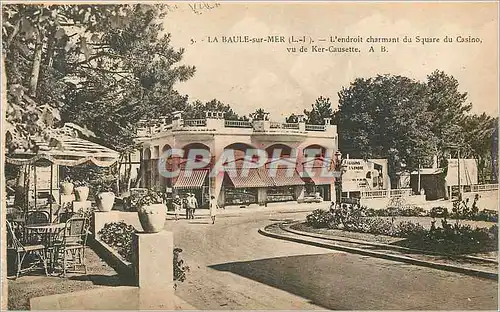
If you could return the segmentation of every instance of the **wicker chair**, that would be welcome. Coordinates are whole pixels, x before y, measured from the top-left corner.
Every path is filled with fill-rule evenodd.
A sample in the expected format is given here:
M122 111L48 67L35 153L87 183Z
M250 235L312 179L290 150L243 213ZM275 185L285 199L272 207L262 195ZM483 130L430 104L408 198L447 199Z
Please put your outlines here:
M23 245L17 238L10 222L7 220L7 228L8 232L7 243L7 250L16 252L16 278L18 278L20 274L36 269L39 264L42 264L44 270L46 275L48 275L47 268L47 262L45 256L45 246L40 244L27 245ZM23 268L24 260L28 258L33 257L30 262L28 268Z
M44 211L32 211L28 213L26 217L26 225L46 224L51 222L50 221L50 216L48 212Z
M62 270L63 277L65 277L67 272L82 272L87 274L87 268L85 262L85 254L87 239L90 223L90 219L76 215L67 220L65 229L61 233L61 242L56 247L57 261ZM77 270L77 267L80 267L84 270Z

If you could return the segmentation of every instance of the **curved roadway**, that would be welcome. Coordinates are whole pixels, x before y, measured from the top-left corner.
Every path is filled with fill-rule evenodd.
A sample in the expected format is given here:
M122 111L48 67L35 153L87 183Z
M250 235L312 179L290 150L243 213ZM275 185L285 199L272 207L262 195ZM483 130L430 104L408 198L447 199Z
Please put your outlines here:
M219 310L224 309L243 309L248 310L293 309L378 310L397 309L428 310L497 309L497 282L423 267L325 249L266 237L259 234L258 229L272 223L289 219L303 219L307 213L280 212L275 210L228 214L217 217L216 224L212 225L208 216L199 216L194 220L167 220L164 228L174 232L175 246L184 249L183 258L191 269L185 282L180 283L176 292L178 296L199 309Z

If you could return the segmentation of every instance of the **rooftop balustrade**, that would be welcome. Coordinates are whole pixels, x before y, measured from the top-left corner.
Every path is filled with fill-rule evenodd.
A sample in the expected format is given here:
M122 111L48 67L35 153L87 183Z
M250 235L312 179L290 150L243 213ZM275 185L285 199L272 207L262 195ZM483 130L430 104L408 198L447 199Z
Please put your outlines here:
M306 124L302 121L298 123L286 123L273 121L261 120L248 121L242 120L226 120L220 115L215 115L218 117L209 116L211 117L196 119L175 119L170 122L167 118L162 118L151 120L141 120L137 132L138 138L146 138L158 135L170 133L172 131L180 132L199 131L208 131L223 132L227 128L226 132L230 131L234 133L232 129L251 129L256 133L260 134L269 132L274 134L279 133L288 134L305 135L309 132L317 133L322 131L326 136L333 133L336 137L336 125L329 125L329 119L325 125L314 125Z

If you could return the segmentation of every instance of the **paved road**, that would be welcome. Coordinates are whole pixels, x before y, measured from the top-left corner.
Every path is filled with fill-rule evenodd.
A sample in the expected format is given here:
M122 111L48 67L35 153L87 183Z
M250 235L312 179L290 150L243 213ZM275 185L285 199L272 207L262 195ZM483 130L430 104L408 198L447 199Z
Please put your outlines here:
M395 309L430 310L497 309L497 282L428 268L340 252L265 237L256 232L259 228L276 221L305 218L306 213L275 212L237 214L220 216L213 226L207 216L201 216L194 220L167 221L165 228L174 232L175 245L184 249L184 258L191 268L186 281L177 288L177 295L199 309L219 310L224 309L291 309L380 310Z

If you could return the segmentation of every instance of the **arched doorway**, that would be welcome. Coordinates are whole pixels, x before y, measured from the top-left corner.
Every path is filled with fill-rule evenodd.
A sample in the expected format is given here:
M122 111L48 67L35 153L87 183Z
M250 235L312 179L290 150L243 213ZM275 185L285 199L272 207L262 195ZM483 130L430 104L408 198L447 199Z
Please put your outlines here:
M194 194L198 203L198 207L203 208L208 208L209 204L209 174L210 164L210 148L205 144L197 142L193 142L185 145L182 149L183 151L182 157L178 157L173 160L179 170L179 175L172 178L172 184L173 194L181 196L181 198L185 198L189 194Z
M326 148L318 144L313 144L304 148L302 152L303 160L302 166L303 170L302 176L304 176L306 196L315 196L319 194L325 201L331 201L332 193L334 190L334 178L325 174L331 167L331 159L328 159L326 153L327 152ZM324 169L326 166L327 170Z

